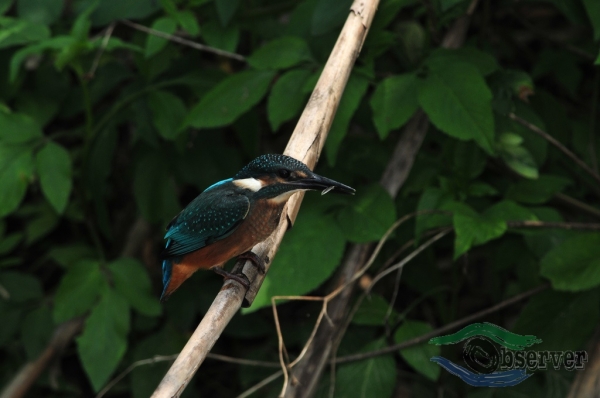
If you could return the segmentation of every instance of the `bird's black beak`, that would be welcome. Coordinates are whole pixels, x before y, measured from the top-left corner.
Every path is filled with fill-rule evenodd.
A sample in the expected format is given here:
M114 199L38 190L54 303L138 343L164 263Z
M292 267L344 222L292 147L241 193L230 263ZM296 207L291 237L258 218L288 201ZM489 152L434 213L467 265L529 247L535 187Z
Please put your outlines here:
M298 189L315 190L321 190L323 195L331 191L334 192L355 195L355 189L341 183L313 173L306 178L299 179L295 181L288 182L288 184L295 185Z

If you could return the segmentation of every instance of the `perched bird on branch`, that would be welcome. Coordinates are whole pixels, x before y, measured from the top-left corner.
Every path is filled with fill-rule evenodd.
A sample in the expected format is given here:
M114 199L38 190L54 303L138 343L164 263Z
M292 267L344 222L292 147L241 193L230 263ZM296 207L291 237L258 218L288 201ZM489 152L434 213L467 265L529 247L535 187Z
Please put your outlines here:
M166 242L163 254L163 290L160 301L165 300L188 278L198 269L212 269L226 279L233 279L248 287L250 281L242 274L233 274L224 270L221 266L230 259L236 257L250 260L264 274L265 268L263 260L250 251L252 247L266 239L278 225L284 205L293 193L305 190L321 190L323 194L331 191L354 195L355 190L348 186L313 173L305 164L293 158L283 155L270 154L261 156L252 161L233 177L216 183L209 187L198 196L169 223L165 236Z

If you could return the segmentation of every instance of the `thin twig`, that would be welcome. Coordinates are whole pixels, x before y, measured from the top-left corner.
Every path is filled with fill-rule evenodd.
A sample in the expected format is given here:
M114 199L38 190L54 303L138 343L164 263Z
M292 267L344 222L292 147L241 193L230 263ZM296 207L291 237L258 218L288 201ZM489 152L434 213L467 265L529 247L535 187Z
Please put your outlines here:
M508 221L507 226L511 228L555 228L571 230L593 230L595 231L600 230L600 224L596 223L563 222L549 222L533 220L526 221Z
M558 192L554 194L554 198L555 198L565 203L584 211L596 217L600 218L600 210L583 202L562 193Z
M508 115L509 118L528 128L531 131L537 134L549 142L563 153L572 160L598 182L600 183L600 176L593 170L583 161L561 143L549 134L533 124L511 112Z
M189 40L183 38L179 36L173 35L147 27L125 19L119 21L128 26L137 30L181 44L195 49L201 51L212 53L221 56L226 57L240 61L245 62L246 58L242 55L215 48Z
M547 289L550 286L546 284L537 287L515 296L486 309L458 320L447 325L425 334L403 342L377 350L358 354L349 355L337 358L336 363L338 364L358 361L396 352L398 350L404 349L418 345L435 337L472 322L480 318L490 315Z
M107 28L105 33L101 44L97 52L91 67L89 71L85 76L87 80L94 78L96 71L100 61L101 57L105 50L108 44L113 32L117 22L112 22Z
M283 373L280 369L279 371L271 375L263 380L242 393L242 394L238 395L237 398L245 398L251 395L257 391L275 380L280 377Z

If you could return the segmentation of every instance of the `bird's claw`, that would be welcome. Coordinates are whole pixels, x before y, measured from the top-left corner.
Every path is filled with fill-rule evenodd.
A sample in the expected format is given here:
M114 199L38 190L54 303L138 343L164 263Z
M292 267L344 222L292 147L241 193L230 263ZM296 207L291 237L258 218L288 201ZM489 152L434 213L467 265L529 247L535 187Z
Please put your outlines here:
M238 260L241 259L245 259L250 261L258 270L261 274L265 274L266 270L265 266L265 262L257 255L251 251L246 252L239 255Z
M214 272L221 276L226 280L230 279L238 282L247 289L249 289L250 283L250 282L246 276L242 273L241 274L237 274L231 273L227 271L220 267L216 267L212 268Z

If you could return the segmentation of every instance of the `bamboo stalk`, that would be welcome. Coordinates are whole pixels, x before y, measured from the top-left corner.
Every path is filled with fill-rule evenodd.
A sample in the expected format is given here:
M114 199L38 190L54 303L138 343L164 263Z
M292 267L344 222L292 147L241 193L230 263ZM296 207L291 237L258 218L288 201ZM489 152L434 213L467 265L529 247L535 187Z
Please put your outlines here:
M283 153L302 161L311 168L315 166L323 148L346 84L355 61L359 54L370 26L378 4L378 0L355 0L351 7L349 16L342 30L311 96ZM199 325L153 394L153 398L179 397L204 360L226 326L241 306L244 299L247 306L252 303L264 279L251 264L245 263L243 271L252 283L247 293L238 282L230 280L226 281ZM271 260L276 253L290 222L294 222L304 195L300 193L291 197L284 209L279 225L273 234L265 241L255 247L251 250L265 260L268 271Z

